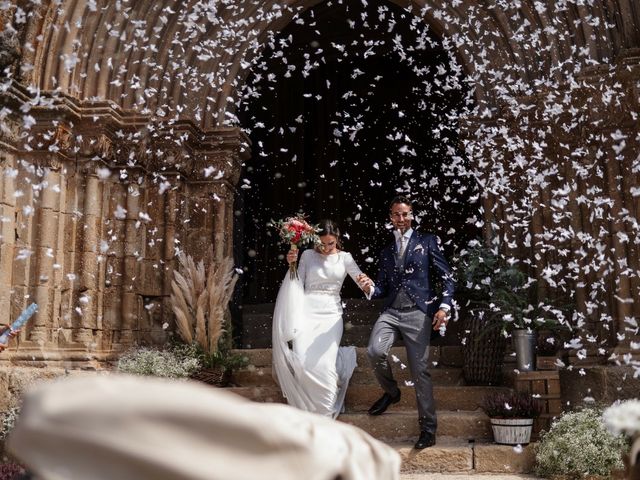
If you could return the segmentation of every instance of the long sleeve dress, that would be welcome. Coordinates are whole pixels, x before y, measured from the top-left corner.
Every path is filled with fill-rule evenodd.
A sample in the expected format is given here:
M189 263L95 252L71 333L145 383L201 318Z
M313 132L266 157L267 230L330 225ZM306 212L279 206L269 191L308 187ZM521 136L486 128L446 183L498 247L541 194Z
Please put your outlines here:
M304 410L335 418L342 412L349 380L356 366L356 347L339 347L343 331L341 289L347 274L355 280L361 272L350 253L341 251L331 255L324 255L312 249L303 251L299 262L298 271L299 279L291 279L288 272L281 286L275 306L273 325L273 357L274 375L289 404Z

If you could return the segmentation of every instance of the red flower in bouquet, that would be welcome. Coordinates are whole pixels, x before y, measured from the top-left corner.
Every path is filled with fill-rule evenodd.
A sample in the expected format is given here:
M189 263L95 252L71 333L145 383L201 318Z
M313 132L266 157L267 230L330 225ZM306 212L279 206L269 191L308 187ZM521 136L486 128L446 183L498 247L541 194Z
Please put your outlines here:
M319 238L317 234L318 228L308 223L303 214L298 214L297 216L288 218L284 220L273 221L269 224L276 228L283 243L288 243L292 250L298 249L302 246L308 244L315 244L319 243ZM291 278L297 278L297 262L290 263L290 272Z

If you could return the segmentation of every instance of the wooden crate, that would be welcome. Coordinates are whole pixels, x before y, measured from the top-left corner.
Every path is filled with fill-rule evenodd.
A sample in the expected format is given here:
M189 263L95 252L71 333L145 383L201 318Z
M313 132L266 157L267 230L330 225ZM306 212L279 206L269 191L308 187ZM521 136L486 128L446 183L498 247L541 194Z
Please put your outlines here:
M536 371L545 370L558 370L559 367L556 365L557 357L555 356L543 356L537 355Z
M554 418L562 413L560 381L558 371L552 371L544 371L522 372L514 377L514 387L516 391L525 392L530 393L540 400L543 405L541 416L534 422L534 428L532 434L532 439L538 439L541 430L548 430Z

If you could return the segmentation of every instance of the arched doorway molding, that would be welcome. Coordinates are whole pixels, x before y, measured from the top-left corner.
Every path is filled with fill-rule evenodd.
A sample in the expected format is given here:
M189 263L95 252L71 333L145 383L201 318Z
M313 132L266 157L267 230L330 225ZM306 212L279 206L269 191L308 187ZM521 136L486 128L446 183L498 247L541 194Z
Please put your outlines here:
M237 25L245 30L227 38L220 33L226 22L237 21L239 14L227 8L216 12L218 19L203 26L180 20L180 12L188 12L196 2L184 4L171 0L137 3L132 8L115 2L99 2L94 11L89 2L67 0L61 3L53 2L35 5L21 34L23 43L32 46L24 51L23 63L31 66L22 74L22 81L43 91L58 90L83 100L95 98L111 101L125 109L144 110L161 119L163 104L173 108L179 105L194 106L181 112L164 112L168 117L191 118L197 126L206 130L225 123L228 112L234 109L228 104L251 56L260 52L250 47L256 42L260 44L268 31L279 31L293 19L294 15L317 4L317 0L290 1L274 10L275 2L250 2L242 7L243 22ZM508 70L528 85L537 80L554 75L554 68L570 58L575 48L587 49L591 57L599 61L612 58L626 48L632 47L640 35L633 25L640 21L640 13L631 0L620 0L618 9L610 10L600 0L587 7L569 3L552 17L548 12L536 8L535 0L522 0L518 9L506 12L497 6L480 6L471 1L447 2L424 0L413 2L394 0L396 4L421 16L439 37L449 39L468 77L477 76L476 100L479 104L496 105L495 93L490 86L497 80L490 73L509 65L518 65ZM174 76L181 69L197 73L222 71L209 88L194 85ZM199 47L208 39L217 40L217 46L204 54ZM539 47L529 48L527 44L535 30L539 30ZM199 119L193 117L197 106L201 107ZM524 19L530 26L523 29L521 23ZM144 39L154 47L144 46Z
M284 130L272 144L263 148L271 140L252 136L255 154L246 168L247 180L247 210L240 204L236 209L240 219L246 216L249 234L239 234L244 253L249 253L247 278L251 278L251 295L244 295L247 303L273 302L280 278L277 272L279 249L266 227L270 219L286 216L301 208L313 221L329 216L358 241L345 242L359 263L376 275L378 251L388 242L388 233L384 228L388 201L409 182L425 183L414 192L417 216L427 219L426 211L430 210L429 222L425 221L422 227L449 239L451 226L459 239L466 218L469 190L449 218L433 207L432 199L440 199L452 187L453 178L442 173L450 155L443 146L447 141L437 139L446 114L456 118L464 104L465 93L460 72L455 72L457 87L439 87L447 76L440 68L447 71L452 55L441 46L431 28L420 27L421 20L391 2L375 1L363 8L316 2L312 10L305 10L278 35L267 40L271 44L258 61L269 65L255 71L256 76L263 79L269 71L275 80L257 85L251 80L251 88L262 88L266 103L258 99L256 109L266 114L253 119L243 116L243 127L253 130L253 125L263 124L267 130ZM350 119L363 115L361 132L341 142L332 137L332 130L350 127ZM397 37L409 51L420 39L426 47L409 55L410 61L396 51L394 41ZM417 153L406 153L392 136L402 133ZM457 142L456 125L442 134L455 149ZM363 27L349 27L347 20L362 18L366 13L370 21ZM281 64L277 52L288 38L287 61ZM303 99L303 95L313 97L308 90L318 94L317 108ZM366 56L364 45L375 40L375 55ZM350 96L373 100L350 106ZM349 56L330 46L336 44L348 45ZM386 6L391 7L382 19L372 16ZM404 167L416 173L410 178L401 178ZM349 281L345 290L346 297L357 296L360 292L349 290ZM308 61L319 67L299 73ZM362 71L362 86L351 74ZM395 104L403 116L391 114ZM287 66L295 67L293 75L287 76ZM283 138L293 126L296 132L290 137ZM393 31L387 28L387 22L396 22ZM439 103L452 105L445 107L426 106ZM379 80L384 86L371 86ZM436 193L441 185L443 195Z

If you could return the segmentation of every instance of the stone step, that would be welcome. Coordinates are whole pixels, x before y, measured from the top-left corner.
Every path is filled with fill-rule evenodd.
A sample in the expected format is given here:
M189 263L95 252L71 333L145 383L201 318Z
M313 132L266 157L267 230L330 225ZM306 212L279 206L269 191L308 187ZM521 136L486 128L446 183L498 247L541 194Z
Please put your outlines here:
M348 411L338 416L339 420L359 427L376 438L387 441L408 440L417 438L419 431L417 410L401 410L395 404L385 414L378 416L371 416L362 411ZM440 435L455 437L467 440L483 440L490 439L492 435L488 417L481 410L467 411L460 411L438 410L438 431ZM231 387L226 390L257 402L286 403L279 390L275 388L263 387Z
M367 345L374 325L354 325L347 323L344 328L341 344L345 346L350 346L363 347Z
M455 386L443 386L435 385L434 390L434 398L438 409L449 411L474 411L479 408L483 399L489 392L498 391L509 391L505 387ZM351 384L347 390L345 402L345 406L348 412L355 413L366 412L370 407L383 393L378 385ZM287 403L279 389L276 385L264 386L228 387L227 390L256 402L270 402ZM389 411L404 410L409 409L413 410L417 408L415 391L413 387L401 386L401 399L397 404L390 407Z
M355 311L380 312L385 301L381 299L369 300L362 298L342 298L345 312ZM274 303L265 303L263 304L246 304L242 305L242 311L243 315L264 314L272 314L274 309Z
M462 350L460 346L432 346L429 350L429 360L433 367L462 367ZM272 362L272 352L270 348L255 348L251 349L237 349L232 352L246 357L250 365L257 367L271 366ZM407 365L406 354L405 347L397 346L391 349L390 356L392 364ZM356 347L358 365L362 368L368 368L369 362L366 352L366 347Z
M473 411L481 407L482 401L488 393L496 391L508 391L509 389L501 387L465 386L449 386L435 385L433 393L436 406L439 410L456 411ZM350 384L347 390L345 402L347 410L352 412L367 411L374 402L384 393L378 385ZM401 385L400 389L402 394L399 402L389 409L417 409L415 388Z
M232 383L237 386L262 386L277 385L272 374L272 366L257 367L252 366L247 368L237 370L233 372ZM462 372L462 368L457 368L438 367L430 370L430 374L435 385L464 385ZM350 384L378 384L372 369L366 365L357 367L351 379ZM397 381L402 384L411 380L410 373L408 368L402 368L399 363L392 363L392 370Z
M233 386L231 387L225 387L225 390L248 399L255 402L268 403L287 403L278 386L239 386L237 387Z
M368 342L371 330L382 309L383 300L379 300L372 302L362 299L346 299L344 313L344 332L342 343L348 345L365 346ZM273 304L258 304L256 305L244 305L242 309L242 348L271 348L271 336ZM443 344L459 344L462 333L462 320L450 324L446 337L439 342Z
M418 416L416 411L396 411L390 410L379 416L371 416L366 413L358 412L345 413L339 416L338 420L351 424L365 431L374 437L387 442L400 441L415 441L421 432L418 423ZM438 435L466 440L490 440L492 436L491 429L488 417L483 412L479 411L437 411L438 425Z
M243 315L242 340L244 348L271 348L271 314L252 314L249 316ZM376 314L371 322L360 322L359 318L345 317L345 322L342 340L342 345L350 345L363 346L367 344L377 315Z
M530 444L519 449L514 447L494 444L481 441L475 442L453 437L445 437L438 435L435 446L422 450L415 450L412 443L392 443L391 446L401 455L402 461L401 472L406 473L424 474L433 473L481 474L494 473L525 474L533 471L535 460L535 444Z
M255 313L249 314L243 313L241 333L243 348L247 349L270 348L271 346L272 317L272 313Z
M435 385L444 385L459 386L464 385L463 373L462 368L456 367L442 367L438 366L428 370ZM355 371L351 380L350 384L377 384L373 369L367 364L363 365L359 365ZM410 372L407 365L399 362L398 363L392 362L392 370L395 378L400 384L411 380Z
M345 324L358 325L367 325L372 326L377 319L380 313L380 309L376 308L372 309L344 310L343 319ZM253 312L251 313L243 312L242 319L244 325L255 325L262 329L270 329L272 325L272 320L273 312Z

